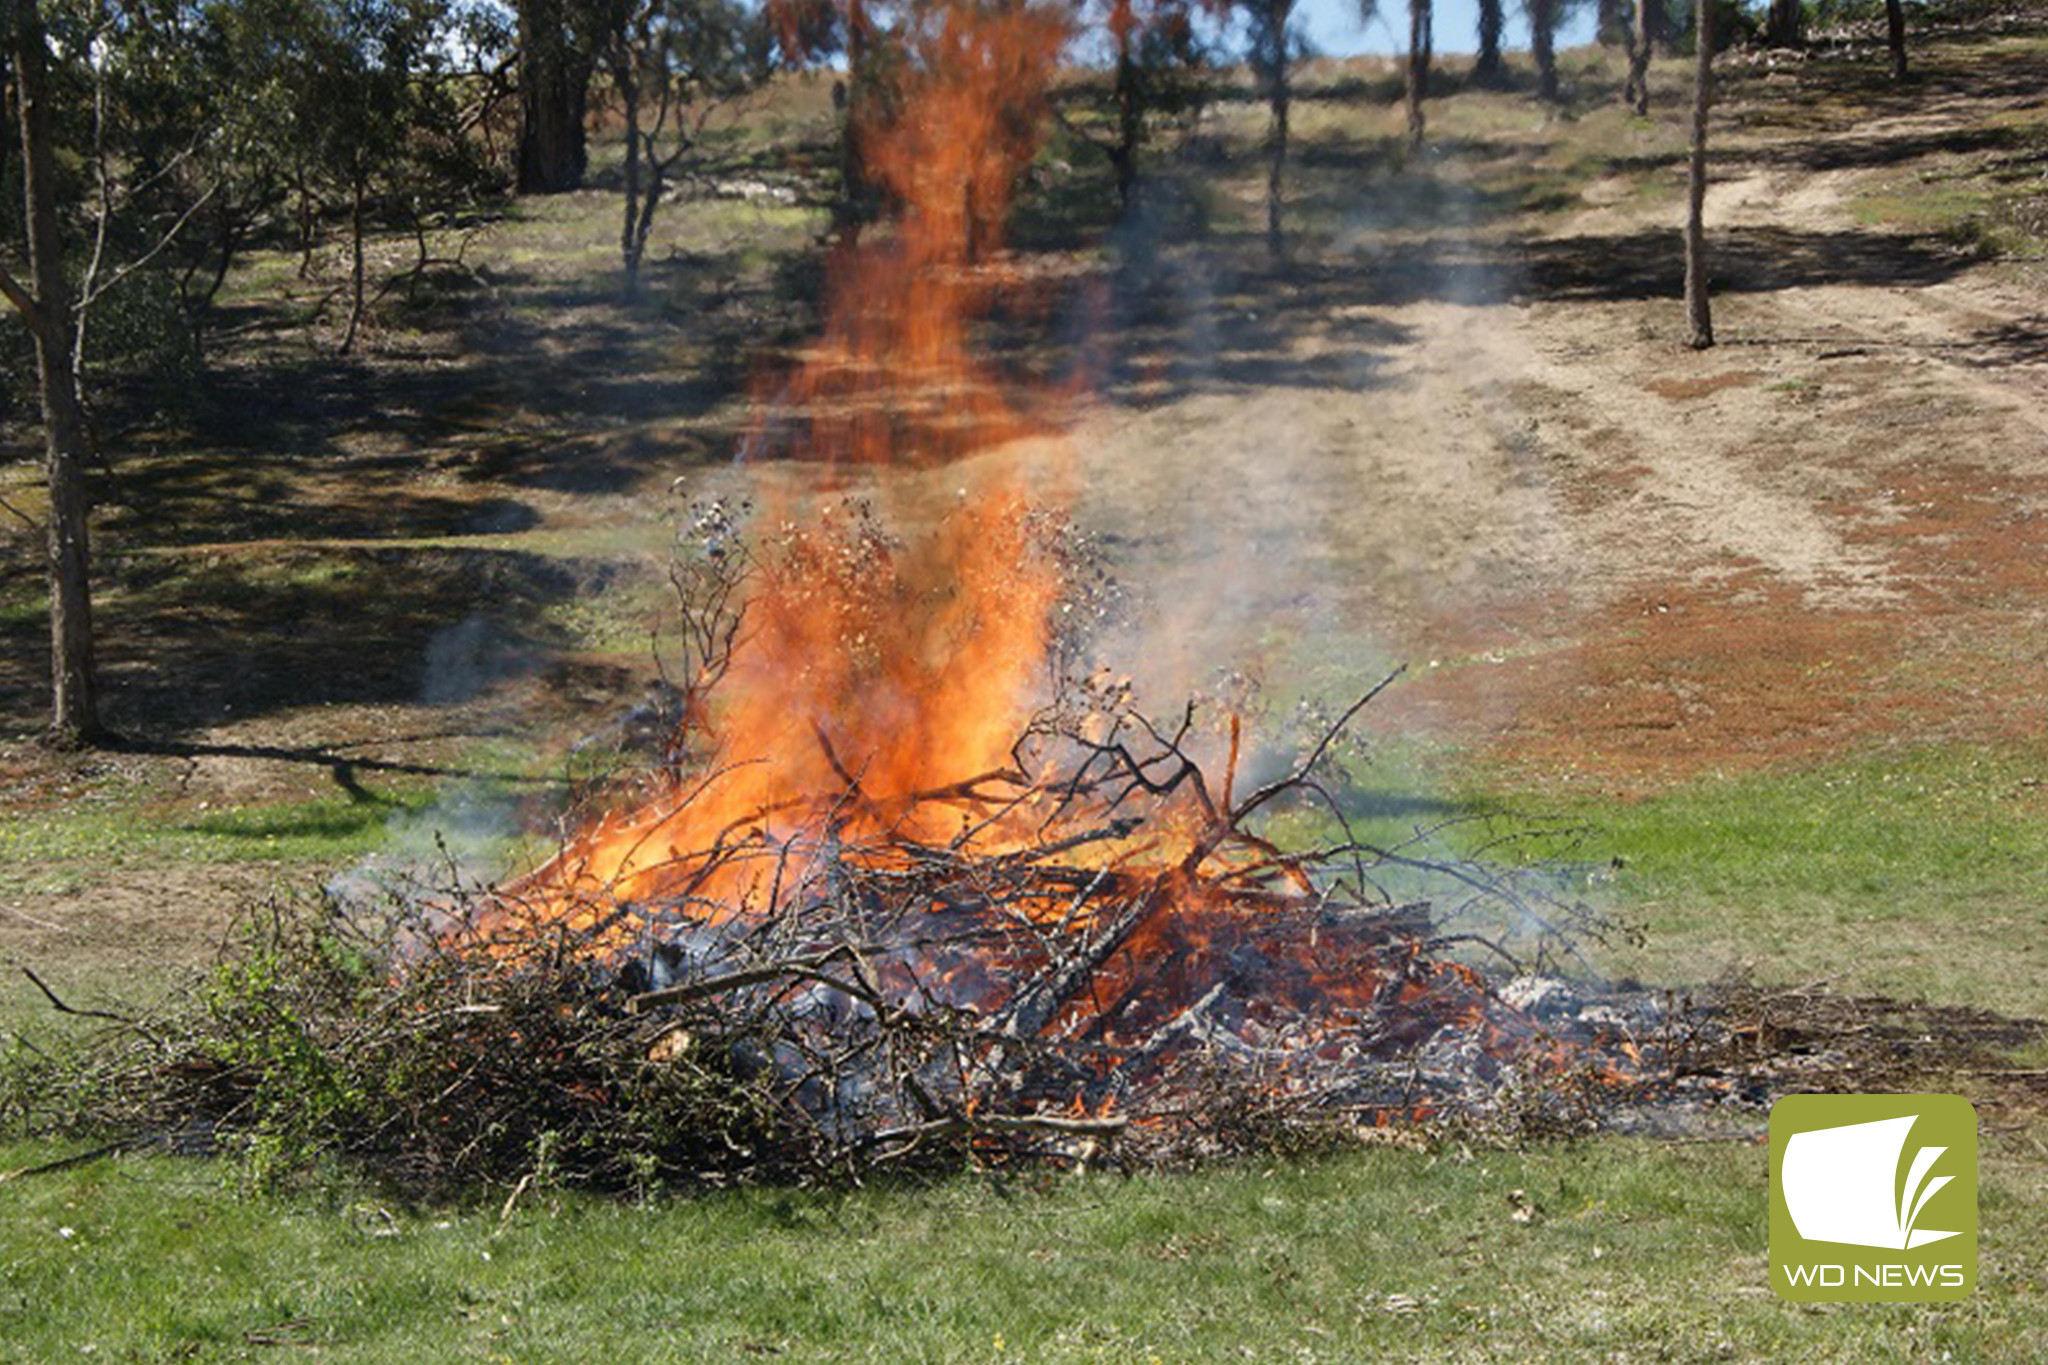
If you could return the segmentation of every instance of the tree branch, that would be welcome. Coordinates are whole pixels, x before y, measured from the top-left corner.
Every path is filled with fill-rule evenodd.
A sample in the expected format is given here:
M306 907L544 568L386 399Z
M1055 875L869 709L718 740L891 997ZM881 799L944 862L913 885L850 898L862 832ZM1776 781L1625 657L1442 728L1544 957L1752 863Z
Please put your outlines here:
M217 180L187 208L148 251L114 271L105 281L89 293L83 292L74 308L75 313L83 314L95 301L130 275L147 264L171 244L194 215L210 201L222 183Z
M37 300L4 265L0 262L0 296L4 296L23 317L32 329L40 330L42 323L42 312Z

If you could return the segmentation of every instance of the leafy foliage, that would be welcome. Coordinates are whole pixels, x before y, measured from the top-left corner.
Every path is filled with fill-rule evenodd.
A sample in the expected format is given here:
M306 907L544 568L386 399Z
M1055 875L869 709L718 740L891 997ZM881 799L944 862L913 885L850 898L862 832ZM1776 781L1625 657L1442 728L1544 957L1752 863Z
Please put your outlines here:
M670 1025L627 1013L617 986L582 962L544 955L515 962L441 947L427 913L352 915L332 900L276 902L248 916L223 960L153 1012L92 1040L66 1061L36 1053L0 1071L0 1119L28 1132L101 1130L145 1137L187 1150L219 1149L239 1155L250 1179L270 1186L333 1158L418 1192L541 1179L616 1190L787 1169L809 1150L798 1140L764 1141L776 1124L751 1085L720 1066L721 1053L668 1041Z

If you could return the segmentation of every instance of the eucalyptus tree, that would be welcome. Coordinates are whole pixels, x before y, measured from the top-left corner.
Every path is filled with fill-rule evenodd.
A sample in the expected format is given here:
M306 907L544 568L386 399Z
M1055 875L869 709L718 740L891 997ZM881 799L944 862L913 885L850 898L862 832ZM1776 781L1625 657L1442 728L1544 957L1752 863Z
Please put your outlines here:
M1714 0L1697 0L1695 27L1695 79L1688 172L1688 206L1684 237L1684 291L1688 323L1688 344L1694 349L1710 349L1715 343L1712 327L1703 216L1707 177L1707 148L1709 117L1713 94L1712 62L1715 44L1713 20Z
M375 214L466 193L475 164L453 114L446 34L453 0L0 0L0 77L20 153L18 167L0 160L0 182L19 193L19 211L0 209L0 293L22 321L36 357L37 401L44 430L52 656L51 738L69 746L105 740L95 662L87 466L96 453L91 394L119 377L163 380L177 368L166 352L184 330L156 306L167 297L184 303L193 359L207 308L242 247L273 226L294 191L313 220L339 205L349 226L350 266L343 350L354 346L368 299L364 242Z
M1431 52L1432 0L1409 0L1409 43L1406 57L1404 89L1407 137L1410 150L1420 150L1426 133L1424 102L1426 98Z
M1108 136L1099 135L1093 128L1060 114L1067 131L1101 151L1114 171L1119 207L1130 208L1141 176L1144 151L1153 139L1155 122L1196 108L1206 96L1210 53L1201 36L1197 18L1207 7L1193 0L1080 0L1076 20L1082 32L1098 32L1106 40L1110 61Z
M671 180L696 149L708 115L721 104L757 88L772 73L776 51L770 26L758 11L731 0L621 0L610 13L598 46L599 64L624 117L623 208L620 241L625 293L638 294L647 242Z
M1640 116L1647 114L1649 102L1648 69L1652 54L1652 30L1650 18L1655 0L1634 0L1628 34L1628 70L1622 98L1632 112Z
M521 116L516 161L516 190L523 195L557 193L579 188L587 168L587 113L589 89L596 65L595 31L602 26L591 23L591 7L582 0L516 0L517 79Z
M24 274L0 260L0 292L28 327L36 355L49 507L45 522L52 656L52 711L47 736L58 745L73 747L98 743L108 735L100 713L92 620L85 428L77 388L75 296L67 267L60 197L51 35L39 0L0 0L0 18L5 24L7 84L20 138Z
M1507 73L1502 53L1502 40L1505 24L1504 0L1478 0L1477 15L1477 34L1478 48L1472 71L1473 82L1482 85L1497 85L1504 81Z
M1248 61L1268 103L1270 113L1267 140L1266 240L1269 252L1276 259L1284 254L1285 244L1283 229L1284 175L1289 146L1292 88L1292 65L1301 42L1293 24L1296 0L1235 0L1247 19L1249 40Z
M1559 79L1555 51L1555 35L1561 19L1561 0L1524 0L1524 10L1530 27L1532 55L1538 71L1538 98L1545 102L1555 102L1559 96Z

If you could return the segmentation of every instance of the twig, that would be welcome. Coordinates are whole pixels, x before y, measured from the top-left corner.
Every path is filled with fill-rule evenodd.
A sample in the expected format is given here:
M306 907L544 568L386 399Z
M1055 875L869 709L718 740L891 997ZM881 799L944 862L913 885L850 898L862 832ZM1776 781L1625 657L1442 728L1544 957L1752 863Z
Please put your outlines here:
M496 1233L502 1233L506 1228L520 1198L533 1185L534 1173L530 1171L522 1175L502 1205L497 1224Z
M863 950L862 944L842 943L822 953L770 962L754 967L739 969L714 977L639 994L629 998L626 1005L630 1011L641 1012L665 1006L685 1003L795 976L812 977L842 957L857 957ZM865 945L866 952L887 951L886 945Z
M0 906L1 910L27 923L55 932L69 932L66 927L28 914L14 907L8 906Z
M33 532L40 535L44 529L43 524L37 521L5 499L0 497L0 509L10 514L19 520Z
M66 1003L29 967L22 965L20 970L58 1012L72 1016L97 1018L138 1028L140 1023L132 1018L101 1010L76 1008Z
M2037 1079L2048 1078L2048 1068L2005 1069L2001 1068L1979 1068L1963 1070L1961 1074L1976 1077L2000 1079Z
M877 1146L901 1142L916 1143L926 1138L984 1131L1014 1133L1042 1132L1078 1136L1112 1136L1125 1130L1129 1123L1128 1117L1078 1118L1038 1115L968 1115L950 1114L925 1122L880 1130L868 1136L861 1145Z
M0 1172L0 1183L46 1174L55 1173L142 1146L157 1139L153 1136L121 1138L84 1152L36 1165Z

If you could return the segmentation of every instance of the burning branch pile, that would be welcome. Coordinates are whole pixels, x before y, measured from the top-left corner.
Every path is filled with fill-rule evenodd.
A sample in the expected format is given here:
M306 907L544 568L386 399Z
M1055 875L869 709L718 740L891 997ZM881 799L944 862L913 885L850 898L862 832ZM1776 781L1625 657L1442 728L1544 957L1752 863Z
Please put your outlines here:
M420 1183L515 1179L549 1167L610 1185L868 1169L879 1164L1028 1155L1222 1152L1278 1134L1475 1113L1557 1113L1557 1099L1633 1060L1627 1028L1588 1025L1571 1038L1504 1001L1477 964L1536 965L1593 921L1493 849L1484 861L1441 853L1440 830L1366 838L1333 788L1339 744L1374 690L1309 735L1294 764L1248 761L1239 713L1188 706L1169 724L1140 712L1126 684L1077 666L1076 568L1062 519L972 452L1031 428L969 356L972 314L1004 277L996 238L1008 197L1028 163L1062 29L1052 10L940 5L921 24L887 122L860 130L870 163L903 208L895 233L838 260L825 335L746 445L746 455L945 474L872 479L896 514L767 512L759 551L724 504L702 508L674 577L683 604L680 723L659 769L573 820L554 859L514 883L413 901L396 917L281 916L174 1012L111 1043L74 1092L77 1108L126 1130L234 1138L261 1152L339 1151ZM1284 811L1306 832L1283 843L1272 823Z
M1068 684L1011 739L1004 762L946 782L901 786L841 710L794 717L776 763L734 759L721 725L748 700L720 700L759 641L754 606L827 563L860 577L883 604L908 591L871 517L791 533L762 555L718 512L701 518L675 579L685 595L683 720L661 772L597 793L554 859L507 886L445 889L392 907L275 915L196 990L154 1018L117 1029L46 1103L129 1133L236 1146L284 1164L335 1152L421 1187L515 1181L542 1168L604 1186L845 1175L881 1166L1027 1159L1180 1159L1437 1118L1570 1125L1642 1055L1628 1022L1539 1019L1495 983L1526 978L1599 924L1538 867L1515 867L1499 843L1463 859L1443 852L1464 823L1377 841L1354 827L1340 783L1347 730L1382 686L1306 734L1294 760L1252 783L1243 724L1190 703L1166 726L1139 712L1126 685L1098 675ZM1271 831L1281 816L1299 828L1285 845ZM886 611L840 624L877 630Z
M593 1007L653 1069L681 1067L742 1089L778 1153L766 1165L846 1169L940 1152L1087 1154L1118 1133L1159 1151L1230 1148L1215 1117L1247 1101L1274 1126L1378 1124L1497 1109L1505 1092L1613 1071L1625 1052L1566 1045L1500 998L1474 962L1485 955L1520 972L1510 941L1545 957L1598 924L1531 875L1436 854L1441 829L1386 846L1357 834L1329 781L1344 733L1385 681L1312 736L1292 768L1241 791L1242 731L1236 718L1210 728L1192 703L1167 727L1137 711L1126 686L1097 678L1070 684L1011 741L1004 763L947 782L900 786L904 751L840 728L846 713L821 708L770 759L734 760L711 718L733 714L714 695L761 637L747 626L752 610L831 565L860 578L885 611L838 624L865 635L907 591L871 518L786 538L773 553L756 558L720 508L698 518L699 552L679 570L690 678L670 768L629 802L610 792L548 865L439 919L431 938L437 962L483 963L504 980L574 978ZM1327 837L1306 848L1282 848L1260 826L1282 808L1304 813ZM789 773L825 775L809 790L788 787ZM879 683L845 696L872 707Z

